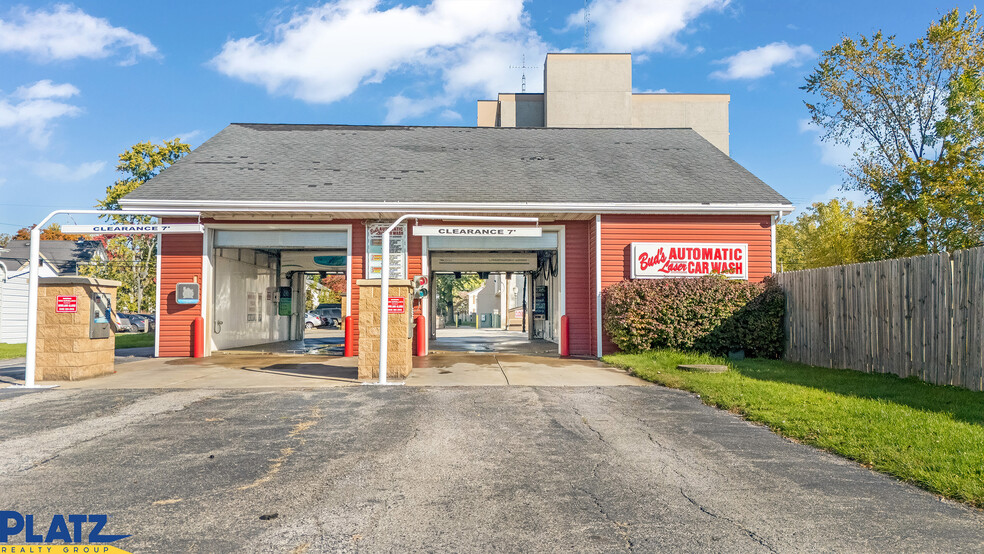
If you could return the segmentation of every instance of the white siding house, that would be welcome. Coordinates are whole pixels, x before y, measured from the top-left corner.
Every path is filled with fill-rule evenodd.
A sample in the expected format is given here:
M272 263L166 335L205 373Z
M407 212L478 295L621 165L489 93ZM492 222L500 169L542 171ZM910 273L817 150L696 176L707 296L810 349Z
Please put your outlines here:
M0 249L0 258L7 270L6 281L0 271L0 343L25 343L27 339L27 328L29 269L27 261L29 241L17 240L9 242L5 248ZM97 241L41 241L41 265L38 272L41 278L77 274L78 264L84 262L102 261L108 259L104 247Z

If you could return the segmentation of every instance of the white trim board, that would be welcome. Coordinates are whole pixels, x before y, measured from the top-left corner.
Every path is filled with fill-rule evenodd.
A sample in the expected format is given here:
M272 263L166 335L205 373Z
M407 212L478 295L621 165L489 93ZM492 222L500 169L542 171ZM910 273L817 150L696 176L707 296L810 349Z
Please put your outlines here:
M356 203L310 202L207 200L153 200L125 199L121 201L127 209L155 210L179 208L213 212L249 210L271 213L311 213L342 214L352 212L488 213L533 213L537 212L609 214L621 213L628 214L662 213L667 214L695 214L708 213L744 215L748 214L783 215L791 212L794 208L793 204L748 203L613 203L606 204L586 203L407 203L368 202Z

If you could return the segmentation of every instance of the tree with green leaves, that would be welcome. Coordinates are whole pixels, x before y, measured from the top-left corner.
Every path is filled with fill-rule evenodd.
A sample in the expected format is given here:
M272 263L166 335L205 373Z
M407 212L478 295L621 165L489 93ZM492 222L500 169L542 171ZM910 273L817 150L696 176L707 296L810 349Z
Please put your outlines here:
M895 37L878 32L870 37L845 38L821 54L819 63L802 88L818 98L806 104L814 124L821 128L821 140L854 145L856 150L852 164L846 168L846 187L864 191L873 200L869 208L884 227L881 232L899 232L902 256L977 246L984 240L984 158L984 82L984 29L979 24L980 17L974 9L961 16L955 9L930 26L924 36L908 44L897 44Z
M815 203L804 211L792 222L779 222L776 226L776 240L777 270L786 271L855 263L860 261L858 242L859 221L860 211L853 202L834 199L826 203Z
M452 275L436 275L431 288L438 301L437 305L439 314L444 317L446 322L454 320L457 327L456 313L457 315L456 305L460 306L461 301L459 297L461 292L471 292L481 287L486 282L476 274L463 274L459 279Z
M915 240L912 234L906 236L907 222L900 223L876 208L871 202L858 206L844 199L833 199L827 202L818 202L805 209L792 222L778 221L776 227L776 248L777 270L788 271L840 265L907 256L915 249Z
M89 274L118 280L122 283L117 294L119 308L135 312L144 312L156 306L156 285L155 278L157 259L157 235L121 235L107 241L107 248L110 258L109 263L88 268ZM176 138L158 145L147 142L137 143L119 156L119 163L115 169L123 176L107 188L105 198L98 201L97 208L108 210L119 210L121 199L158 174L190 151L190 146ZM99 216L116 224L149 224L152 216L141 215L108 214Z

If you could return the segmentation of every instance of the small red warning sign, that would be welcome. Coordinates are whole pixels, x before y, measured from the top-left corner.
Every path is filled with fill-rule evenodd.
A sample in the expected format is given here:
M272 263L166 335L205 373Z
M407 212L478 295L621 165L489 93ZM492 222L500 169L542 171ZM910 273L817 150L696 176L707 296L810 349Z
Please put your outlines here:
M77 313L77 296L56 296L56 313Z
M388 314L401 314L405 313L405 298L401 297L388 297Z

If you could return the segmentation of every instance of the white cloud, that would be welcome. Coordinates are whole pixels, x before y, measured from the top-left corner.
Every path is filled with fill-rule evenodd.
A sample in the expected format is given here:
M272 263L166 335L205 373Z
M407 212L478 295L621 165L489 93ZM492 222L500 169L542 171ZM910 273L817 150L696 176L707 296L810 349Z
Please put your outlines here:
M681 48L676 39L677 35L688 27L692 21L705 12L721 10L729 5L730 0L593 0L589 5L589 44L595 51L618 52L660 52L668 48ZM568 16L568 29L584 26L584 9Z
M384 120L384 124L391 125L398 124L406 119L418 117L442 107L448 104L448 101L443 98L434 98L412 99L402 95L398 95L390 98L386 103L387 114Z
M463 119L461 114L455 111L447 109L440 113L440 117L443 119L453 121L459 121Z
M493 98L500 92L521 92L523 69L519 68L525 55L527 84L526 93L542 93L542 63L550 49L532 30L522 29L513 34L484 36L468 44L463 45L453 51L448 67L443 73L447 90L451 95L460 96L472 91L478 91L488 98Z
M396 71L442 76L445 80L447 96L459 95L463 89L490 91L499 85L509 65L518 65L525 44L538 41L524 17L522 0L434 0L426 6L398 6L379 10L379 0L339 0L296 13L288 20L275 26L268 37L255 36L227 41L212 63L217 70L231 77L263 86L271 94L284 94L312 103L330 103L350 95L361 85L380 82ZM388 122L422 111L424 102L434 109L447 105L449 99L416 101L400 96L392 99Z
M60 163L52 162L39 162L35 164L33 168L36 175L46 180L58 182L75 182L85 180L101 171L107 164L103 161L96 161L94 162L85 162L75 167L70 167Z
M800 66L803 62L816 56L815 50L807 44L792 46L784 42L775 42L764 46L740 52L734 55L715 62L728 65L725 70L712 72L710 76L714 78L729 80L742 79L756 79L773 73L774 68L784 65Z
M20 87L15 91L14 96L26 100L54 98L67 98L79 94L79 89L68 83L54 85L51 80L45 79L38 82L30 86L24 86Z
M852 164L854 154L858 149L858 145L853 143L844 143L825 141L820 141L820 129L809 119L802 119L798 121L799 133L808 133L813 135L813 141L820 151L820 162L829 166L841 168Z
M838 185L832 185L823 192L815 195L810 198L809 203L804 207L808 207L814 203L819 202L827 202L833 199L844 199L852 202L856 205L861 205L866 203L868 199L864 192L857 190L846 190Z
M106 58L120 51L128 52L128 56L122 63L135 63L137 56L157 56L157 49L148 38L121 27L114 27L105 19L93 17L80 9L66 4L58 4L50 11L39 10L31 11L26 8L14 10L9 20L0 19L0 52L26 53L42 61L65 60L83 57L95 59Z
M81 108L55 99L63 99L79 93L78 89L70 84L57 85L46 79L26 87L20 87L12 94L6 97L0 97L0 129L9 128L25 133L32 144L40 148L46 146L50 135L49 125L55 119L75 116L81 113Z
M181 141L186 143L192 140L201 134L201 130L197 129L194 130L177 134L166 140L180 139Z

